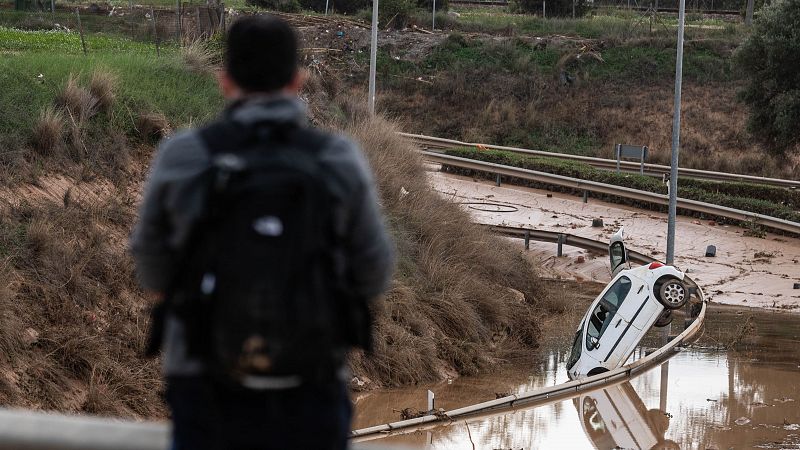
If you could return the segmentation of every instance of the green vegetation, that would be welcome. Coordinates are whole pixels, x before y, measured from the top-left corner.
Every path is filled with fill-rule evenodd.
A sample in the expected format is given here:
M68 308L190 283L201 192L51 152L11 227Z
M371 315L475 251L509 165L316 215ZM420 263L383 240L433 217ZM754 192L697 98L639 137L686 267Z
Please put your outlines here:
M679 180L679 196L681 197L800 222L800 214L795 210L800 204L800 192L770 186L729 182L721 183L685 178ZM663 194L667 193L666 186L659 180L653 177L624 173L618 174L614 172L597 169L584 163L554 158L534 157L496 150L483 150L460 148L445 151L448 155L479 160L603 183Z
M800 53L800 0L778 0L763 8L755 23L753 33L741 46L736 55L736 61L751 81L741 94L743 100L750 106L749 131L767 145L768 149L779 154L795 148L800 141L800 133L797 128L800 123Z
M116 135L135 141L140 139L139 126L141 117L157 114L166 117L173 128L204 121L215 115L223 105L212 76L188 70L176 49L166 50L160 58L144 45L127 39L97 36L86 44L92 49L88 56L82 56L79 39L75 33L51 32L27 32L0 28L0 82L4 87L4 94L0 101L0 158L6 165L11 164L19 168L19 172L5 175L22 176L38 167L30 143L34 137L32 125L43 110L53 106L53 101L64 89L71 74L75 75L79 84L86 84L93 73L99 70L108 72L118 79L115 103L107 110L90 115L92 125L87 131L90 136L107 138Z

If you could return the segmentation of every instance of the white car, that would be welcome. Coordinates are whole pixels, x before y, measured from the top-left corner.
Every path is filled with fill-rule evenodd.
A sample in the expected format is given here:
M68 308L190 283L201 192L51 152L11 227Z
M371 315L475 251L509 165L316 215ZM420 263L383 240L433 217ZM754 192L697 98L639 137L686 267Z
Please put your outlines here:
M646 333L654 325L663 326L671 322L671 311L685 305L690 295L684 281L684 274L675 268L657 262L631 269L626 269L628 260L623 240L623 228L611 237L609 252L613 279L592 304L577 330L567 365L568 377L573 380L602 373L619 367L625 363Z

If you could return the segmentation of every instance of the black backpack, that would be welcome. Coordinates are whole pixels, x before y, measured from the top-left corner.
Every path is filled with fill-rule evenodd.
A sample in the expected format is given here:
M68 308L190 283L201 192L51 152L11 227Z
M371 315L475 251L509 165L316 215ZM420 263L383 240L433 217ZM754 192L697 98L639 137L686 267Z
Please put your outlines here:
M211 375L247 387L257 387L259 380L299 377L305 382L324 381L336 376L343 366L348 347L370 348L371 319L366 300L354 297L347 286L342 248L343 236L342 193L332 176L324 172L318 154L329 139L328 135L313 129L281 124L267 123L245 129L229 121L221 121L204 128L200 133L209 149L213 163L202 184L207 188L205 214L194 228L182 259L180 274L168 296L167 307L185 322L190 356L202 357Z

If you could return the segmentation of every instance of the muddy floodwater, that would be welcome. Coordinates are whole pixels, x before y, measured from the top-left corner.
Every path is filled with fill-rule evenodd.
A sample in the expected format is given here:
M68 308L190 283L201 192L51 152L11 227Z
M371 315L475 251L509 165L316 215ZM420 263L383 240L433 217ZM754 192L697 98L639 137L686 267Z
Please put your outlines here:
M749 448L800 449L800 315L795 314L716 306L710 308L704 331L699 339L665 363L627 382L543 406L453 423L432 430L385 438L382 442L428 449L578 449L588 448L727 449ZM435 407L447 410L566 381L565 363L569 344L566 337L551 340L538 355L532 356L529 367L507 370L481 377L467 377L425 386L361 393L356 398L355 429L398 420L402 409L422 410L426 408L426 393L428 389L435 393ZM633 356L638 357L662 340L664 336L653 330ZM673 333L680 330L677 321L672 326Z

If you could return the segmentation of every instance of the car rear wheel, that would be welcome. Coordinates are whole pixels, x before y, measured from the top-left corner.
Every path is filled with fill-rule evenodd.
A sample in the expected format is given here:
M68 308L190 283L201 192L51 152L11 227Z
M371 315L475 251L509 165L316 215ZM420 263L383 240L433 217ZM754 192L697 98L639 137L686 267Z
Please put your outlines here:
M662 283L658 291L658 300L664 306L669 309L677 309L685 305L688 299L688 291L685 285L678 279L668 279Z
M672 309L665 309L654 324L655 327L664 327L670 324L673 320Z

